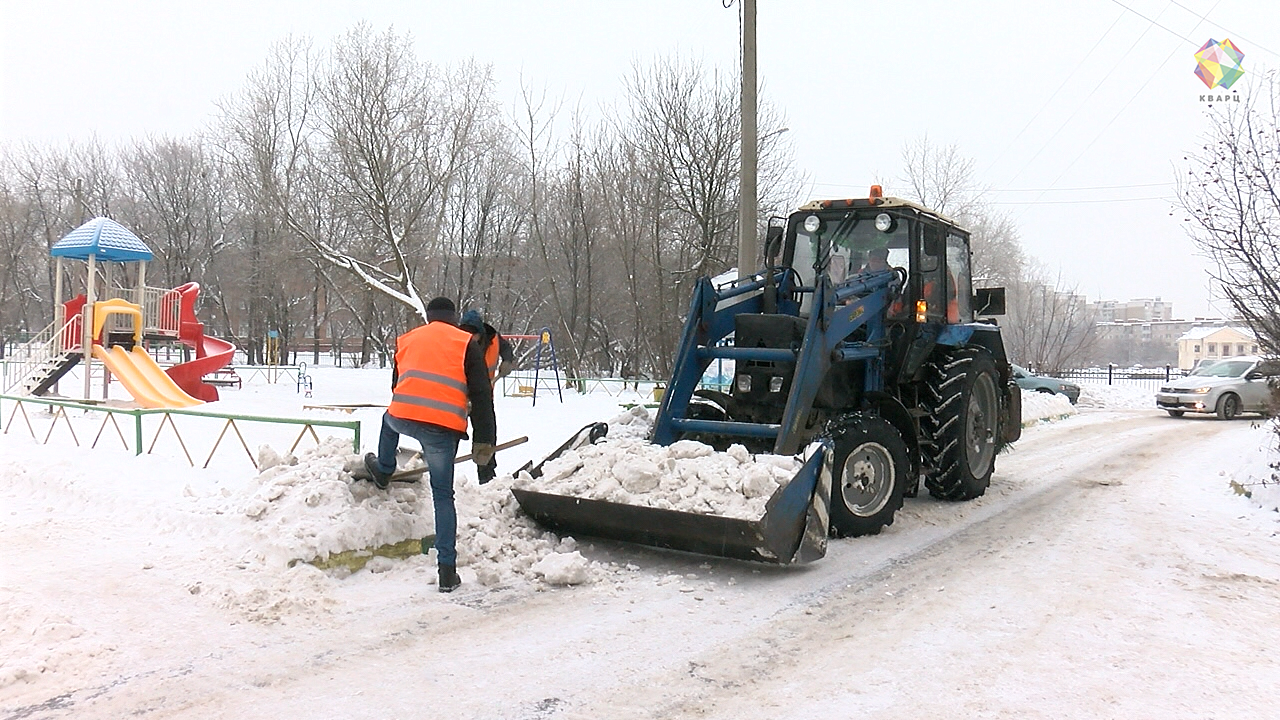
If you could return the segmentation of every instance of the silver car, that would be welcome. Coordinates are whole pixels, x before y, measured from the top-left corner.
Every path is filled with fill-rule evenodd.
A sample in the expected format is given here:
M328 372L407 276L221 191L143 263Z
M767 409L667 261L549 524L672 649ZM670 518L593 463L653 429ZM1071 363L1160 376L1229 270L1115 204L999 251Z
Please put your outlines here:
M1225 359L1198 367L1187 376L1168 383L1156 394L1156 405L1176 418L1188 413L1216 414L1219 419L1230 420L1246 412L1270 414L1273 391L1280 379L1280 362L1252 356L1243 356Z

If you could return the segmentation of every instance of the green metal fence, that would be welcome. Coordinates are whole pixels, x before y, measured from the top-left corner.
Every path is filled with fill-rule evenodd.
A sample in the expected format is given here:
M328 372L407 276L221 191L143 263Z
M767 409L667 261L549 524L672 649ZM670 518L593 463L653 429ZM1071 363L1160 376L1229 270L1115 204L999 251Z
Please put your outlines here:
M24 396L0 395L0 418L4 435L24 427L39 444L48 444L56 431L64 428L78 448L82 441L76 430L97 427L89 447L96 448L106 435L110 443L108 428L114 430L125 450L131 450L135 455L152 454L164 437L173 437L192 467L196 465L189 446L198 440L217 435L201 466L207 468L224 441L233 434L257 470L258 462L245 439L244 429L257 439L270 434L262 428L298 427L299 431L288 450L291 454L308 434L319 445L320 439L315 428L330 428L350 431L352 435L352 451L359 453L361 426L360 420L331 420L243 415L184 409L131 409L98 404ZM85 419L100 413L103 417L85 423ZM37 424L44 430L43 437L37 432ZM293 437L291 430L283 438Z

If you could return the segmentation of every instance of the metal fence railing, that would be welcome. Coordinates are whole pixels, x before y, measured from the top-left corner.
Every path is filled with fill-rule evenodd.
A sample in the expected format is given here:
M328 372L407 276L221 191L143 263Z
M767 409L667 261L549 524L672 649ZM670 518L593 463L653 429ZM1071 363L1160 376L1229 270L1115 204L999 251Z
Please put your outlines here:
M140 455L144 453L184 457L191 466L197 466L197 458L204 457L200 467L208 468L217 456L220 465L226 462L225 455L217 452L224 447L239 445L256 470L259 464L246 433L255 448L266 443L287 448L291 454L308 435L318 445L321 441L316 428L327 428L350 432L352 452L359 453L362 426L359 420L333 420L242 415L195 410L124 408L36 397L0 395L0 431L4 434L25 429L37 443L48 446L53 438L68 439L77 447L97 448L103 442L114 446L114 438L119 440L124 450Z
M1079 383L1099 384L1149 388L1154 391L1167 382L1186 376L1186 372L1171 365L1149 368L1123 368L1113 365L1103 367L1069 370L1053 374L1054 377Z

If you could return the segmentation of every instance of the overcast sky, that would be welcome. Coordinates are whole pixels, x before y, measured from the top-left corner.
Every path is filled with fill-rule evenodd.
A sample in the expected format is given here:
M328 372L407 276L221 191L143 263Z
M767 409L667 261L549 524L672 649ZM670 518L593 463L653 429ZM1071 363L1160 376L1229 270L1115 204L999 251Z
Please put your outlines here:
M1061 2L1014 0L899 2L759 0L759 74L767 98L784 114L798 169L809 179L805 198L863 196L871 182L884 179L899 194L903 145L924 135L975 159L980 180L1017 220L1027 250L1093 300L1161 296L1181 318L1222 313L1227 304L1211 301L1205 270L1172 205L1175 172L1209 126L1193 55L1206 40L1230 38L1244 53L1245 76L1231 89L1252 94L1263 72L1280 64L1280 3L1273 0L1076 0ZM211 120L217 99L239 89L248 71L264 62L271 44L289 35L313 37L321 47L360 20L412 34L423 59L444 64L471 57L493 65L503 101L514 103L521 80L573 105L594 109L619 100L621 80L635 64L678 53L735 74L739 60L738 9L716 0L577 1L417 0L405 2L296 0L0 0L0 141L59 143L96 136L111 143L149 135L192 134Z

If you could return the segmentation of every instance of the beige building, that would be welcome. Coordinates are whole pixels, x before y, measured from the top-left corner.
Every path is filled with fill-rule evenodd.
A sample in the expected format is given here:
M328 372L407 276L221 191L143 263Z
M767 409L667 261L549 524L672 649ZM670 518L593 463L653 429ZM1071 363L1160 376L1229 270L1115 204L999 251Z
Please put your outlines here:
M1172 303L1156 297L1132 299L1127 301L1101 300L1090 305L1097 322L1116 323L1137 322L1160 322L1173 320Z
M1227 325L1218 327L1200 327L1189 330L1177 339L1179 369L1192 370L1201 360L1214 360L1243 355L1256 355L1259 350L1257 339L1252 331L1244 327Z

